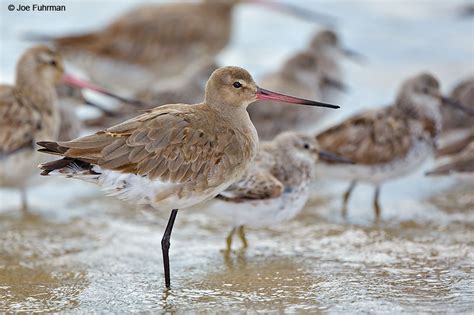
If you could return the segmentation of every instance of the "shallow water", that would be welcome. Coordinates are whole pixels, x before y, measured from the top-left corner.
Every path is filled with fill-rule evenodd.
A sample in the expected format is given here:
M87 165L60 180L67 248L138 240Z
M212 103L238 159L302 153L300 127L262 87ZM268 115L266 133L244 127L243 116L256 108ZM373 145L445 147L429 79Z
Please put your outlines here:
M104 196L94 186L70 180L39 178L29 194L30 214L24 217L18 209L20 196L14 191L0 190L0 311L72 311L79 312L184 311L284 312L400 312L471 313L474 308L473 250L474 246L474 187L448 179L425 178L422 173L434 163L429 161L418 173L383 186L381 198L383 209L383 224L374 226L371 205L372 187L361 186L354 191L347 221L340 218L340 197L347 184L318 181L314 187L314 196L300 215L291 222L266 229L247 229L250 248L242 250L238 239L234 240L234 251L227 257L222 251L230 228L208 214L203 207L179 211L172 239L171 254L172 291L164 291L160 242L168 214L135 207ZM365 53L371 62L365 66L345 65L351 93L340 101L344 108L329 119L328 124L365 107L387 104L392 98L401 79L428 68L440 77L445 91L474 70L474 25L472 21L456 19L456 10L462 2L450 1L425 2L401 1L384 2L325 1L310 3L313 8L339 17L343 39L348 45ZM221 56L222 63L243 65L258 76L275 68L284 57L305 45L315 26L248 6L237 9L235 39ZM15 59L28 44L18 40L18 35L26 30L55 32L81 30L103 24L105 19L131 6L131 2L69 2L67 12L63 14L12 15L0 9L2 44L0 48L1 82L12 80Z
M327 198L314 198L297 219L285 225L260 230L248 229L247 234L250 244L248 250L241 250L238 239L234 240L234 251L228 256L223 254L224 240L229 228L203 211L185 210L179 212L172 241L171 253L173 289L167 293L163 289L160 241L167 214L135 209L112 199L95 194L78 196L55 209L33 210L31 216L23 217L13 209L4 211L0 221L2 252L0 260L0 309L14 311L58 311L63 310L94 311L202 310L213 311L217 309L284 312L301 311L409 311L472 312L474 294L472 272L474 227L472 186L469 190L449 190L423 202L424 210L416 209L418 219L404 219L390 210L384 213L384 223L380 226L347 222L340 219L336 191L326 191ZM369 222L371 213L365 209L351 209Z

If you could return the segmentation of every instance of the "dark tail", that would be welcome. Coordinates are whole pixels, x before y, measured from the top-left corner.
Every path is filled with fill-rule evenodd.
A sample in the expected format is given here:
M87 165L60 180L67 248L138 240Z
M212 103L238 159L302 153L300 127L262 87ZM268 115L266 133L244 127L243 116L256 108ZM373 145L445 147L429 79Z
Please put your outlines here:
M45 176L49 175L49 173L55 170L61 169L68 166L72 163L73 163L74 159L70 158L64 158L62 159L49 162L43 163L38 166L42 171L39 175Z
M63 156L67 149L66 147L60 145L56 142L50 141L41 141L36 144L43 148L38 149L39 152Z
M92 170L93 165L89 163L73 158L68 157L64 157L64 158L57 160L40 164L38 167L42 170L41 175L46 176L51 172L57 170L64 170L64 172L60 171L60 173L68 174L68 173L80 170L83 171L88 171L92 174L95 174ZM67 150L67 148L58 144L57 142L49 141L42 141L37 143L41 148L37 151L44 153L56 155L63 156Z

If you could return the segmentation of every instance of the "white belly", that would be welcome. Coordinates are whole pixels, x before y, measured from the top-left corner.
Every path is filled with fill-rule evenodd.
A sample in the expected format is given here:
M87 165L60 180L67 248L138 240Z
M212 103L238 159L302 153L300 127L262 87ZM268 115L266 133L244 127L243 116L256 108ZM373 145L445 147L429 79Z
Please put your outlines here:
M251 200L235 203L217 199L212 200L206 207L212 214L217 216L229 224L235 227L243 225L254 227L261 227L275 225L292 219L302 210L308 199L309 193L309 185L306 184L283 193L281 197L263 200Z
M110 196L114 196L122 200L133 202L135 204L147 204L158 210L166 210L187 208L212 198L222 191L236 180L232 178L218 186L210 188L204 191L199 191L183 194L180 193L182 185L168 182L163 182L156 179L150 180L149 178L127 173L121 173L116 171L104 170L95 165L92 170L100 174L94 175L82 175L69 170L71 177L97 184ZM62 173L63 176L68 173Z

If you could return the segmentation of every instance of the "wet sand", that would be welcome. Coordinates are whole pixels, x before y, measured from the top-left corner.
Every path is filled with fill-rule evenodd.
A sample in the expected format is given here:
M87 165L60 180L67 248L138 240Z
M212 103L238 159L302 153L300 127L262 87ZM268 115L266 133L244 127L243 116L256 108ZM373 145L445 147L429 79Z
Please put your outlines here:
M54 209L25 217L13 209L2 212L0 242L2 246L0 261L0 309L4 311L53 311L104 312L174 310L178 311L195 310L212 312L218 310L279 312L316 311L431 312L470 312L474 299L472 267L474 230L474 197L469 190L454 187L432 198L420 201L427 209L419 214L424 218L404 220L391 211L384 212L385 221L378 227L371 223L371 208L354 210L367 219L366 225L344 222L339 215L337 192L325 192L332 197L315 197L296 220L284 225L262 230L247 229L250 248L243 250L237 239L234 243L234 249L229 256L224 255L225 237L230 228L208 215L204 209L183 210L178 214L171 250L172 291L164 291L160 242L168 214L141 210L107 197L85 195L60 207L69 214L58 216Z

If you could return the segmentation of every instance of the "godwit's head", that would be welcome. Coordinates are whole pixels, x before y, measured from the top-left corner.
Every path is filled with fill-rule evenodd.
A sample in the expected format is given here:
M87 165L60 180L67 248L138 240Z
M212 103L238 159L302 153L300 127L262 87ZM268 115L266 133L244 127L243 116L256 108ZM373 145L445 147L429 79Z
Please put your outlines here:
M304 105L325 107L332 108L339 108L339 106L304 99L277 93L258 87L250 74L243 68L232 66L228 66L217 69L213 72L207 83L206 87L205 102L211 107L223 111L240 107L245 109L248 105L258 100L274 100L289 103Z
M16 77L17 83L21 84L26 82L47 84L49 86L53 86L61 81L64 71L64 66L63 61L59 54L51 48L44 45L39 45L29 49L21 56L16 69L17 75Z

